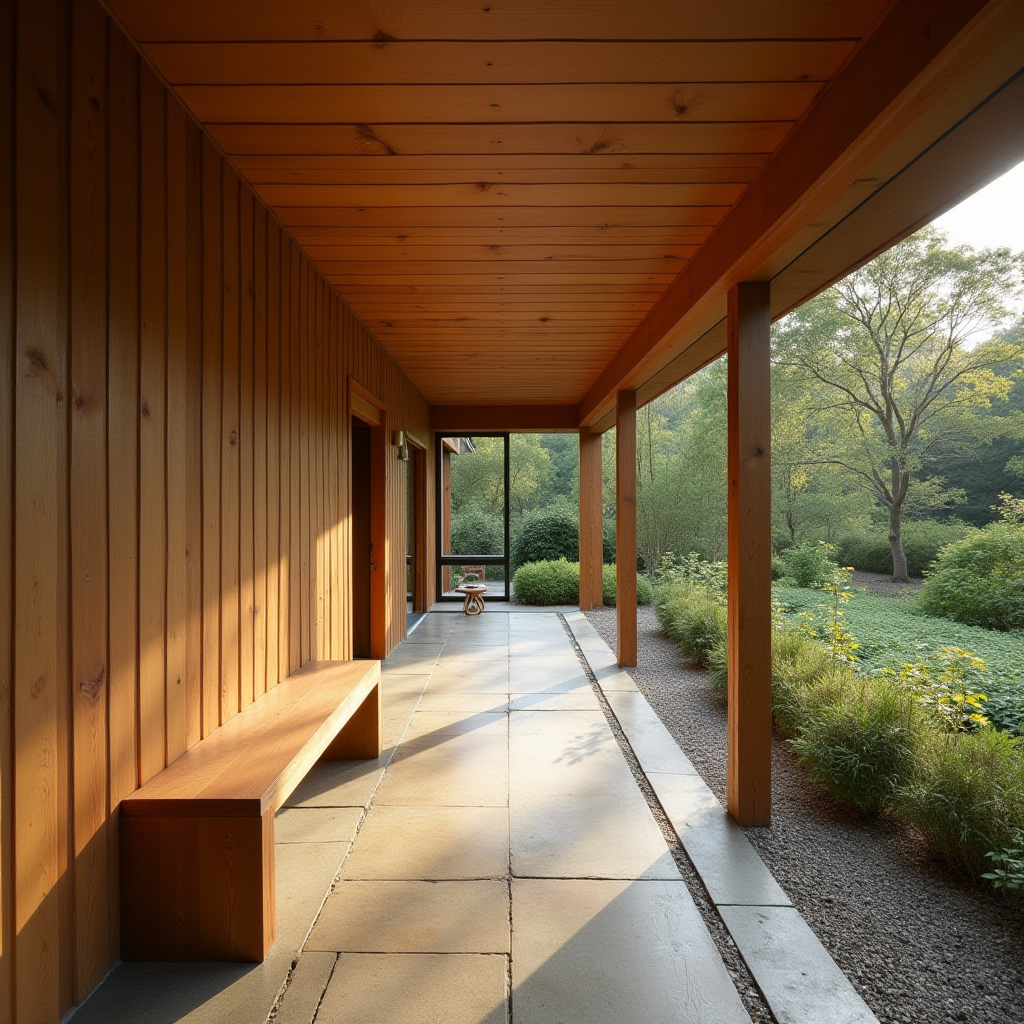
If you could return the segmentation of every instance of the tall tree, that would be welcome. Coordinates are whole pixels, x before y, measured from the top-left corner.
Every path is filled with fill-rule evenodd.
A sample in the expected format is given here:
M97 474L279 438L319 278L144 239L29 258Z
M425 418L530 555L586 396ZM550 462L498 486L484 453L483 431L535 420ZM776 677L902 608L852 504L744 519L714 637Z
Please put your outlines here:
M887 511L894 580L908 580L902 541L902 521L918 490L918 507L941 507L951 499L938 478L921 479L937 452L963 455L992 439L992 428L978 412L1008 395L1013 381L997 372L1019 354L1019 346L1005 340L974 346L975 338L1000 326L1010 316L1009 301L1020 292L1023 258L1004 249L949 248L943 234L930 227L908 238L788 316L775 331L776 360L803 380L806 391L805 414L815 417L835 410L838 428L815 439L812 461L843 467L859 481Z

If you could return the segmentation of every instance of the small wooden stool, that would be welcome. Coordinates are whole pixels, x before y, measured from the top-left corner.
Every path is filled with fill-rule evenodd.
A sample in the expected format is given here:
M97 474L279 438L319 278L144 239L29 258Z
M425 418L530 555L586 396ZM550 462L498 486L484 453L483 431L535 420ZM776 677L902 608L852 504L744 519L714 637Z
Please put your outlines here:
M486 584L480 583L469 583L457 588L457 592L465 595L463 610L465 615L477 615L484 611L485 607L483 596L487 589Z

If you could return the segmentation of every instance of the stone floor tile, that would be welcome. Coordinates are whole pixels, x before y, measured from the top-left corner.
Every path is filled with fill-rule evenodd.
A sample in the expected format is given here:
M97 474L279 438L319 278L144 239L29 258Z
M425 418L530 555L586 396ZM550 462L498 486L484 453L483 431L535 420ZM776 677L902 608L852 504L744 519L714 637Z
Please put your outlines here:
M507 662L495 662L493 660L473 665L464 662L441 665L437 668L431 678L429 687L432 692L507 694L509 690L509 676Z
M512 694L509 707L512 711L600 711L600 706L591 687L565 692L542 692L522 694Z
M417 711L424 712L452 711L470 713L499 713L507 711L508 703L501 694L455 693L447 691L435 691L429 688L422 696Z
M364 807L368 805L388 763L388 758L382 757L374 760L362 761L338 761L320 760L309 772L285 802L285 807Z
M625 671L619 668L613 659L602 667L598 667L588 660L601 690L605 693L618 690L634 691L638 689L631 676Z
M645 773L659 772L697 775L696 770L641 692L608 690L607 699L641 767Z
M720 912L739 951L776 1018L786 1024L877 1024L877 1019L797 911L790 907L727 907L720 908Z
M400 671L408 673L419 672L429 673L432 669L442 650L442 642L438 642L431 644L401 644L393 650L381 664L383 671Z
M700 777L695 775L670 775L653 773L648 776L652 788L715 905L745 905L790 906L792 902L772 875L748 840Z
M335 842L351 843L364 812L362 807L284 807L275 815L275 843L312 843Z
M344 865L343 876L348 879L386 879L429 880L506 877L508 873L508 815L505 807L420 807L375 805L367 816L355 846Z
M289 979L288 985L281 999L273 1024L311 1024L319 1006L337 961L337 954L330 952L309 952L301 956Z
M596 711L514 712L510 715L510 831L513 873L519 876L618 878L679 878L678 871L662 835L600 710Z
M575 690L590 690L591 684L584 670L571 650L568 655L548 658L526 657L513 657L510 662L510 692L517 693L540 692L565 692Z
M507 714L503 706L497 711L452 710L440 711L425 710L421 706L412 717L406 737L406 742L417 740L427 736L437 737L485 731L494 735L498 742L503 742L507 734Z
M508 1017L507 982L507 958L499 956L463 955L408 955L400 957L366 954L341 954L317 1017L317 1024L506 1024Z
M474 806L506 806L508 798L508 756L506 743L498 740L492 730L422 737L403 742L375 797L375 803L398 805Z
M748 1024L750 1020L683 881L512 880L513 957L513 1001L516 1024L699 1024Z
M546 636L532 635L512 638L509 642L510 655L514 657L563 657L570 654L575 658L575 653L567 637L562 633L558 635Z
M506 881L355 881L341 880L328 898L306 944L306 949L343 952L414 953L509 953L509 919L508 888Z

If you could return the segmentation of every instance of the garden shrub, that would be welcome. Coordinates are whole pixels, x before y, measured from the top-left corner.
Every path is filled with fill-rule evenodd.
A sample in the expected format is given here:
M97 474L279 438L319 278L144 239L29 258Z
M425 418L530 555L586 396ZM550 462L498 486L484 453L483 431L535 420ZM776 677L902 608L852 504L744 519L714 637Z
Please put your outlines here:
M579 599L579 563L562 559L526 563L516 570L513 579L514 597L520 604L538 605L576 604ZM607 606L614 606L616 602L616 571L614 566L603 566L603 603ZM637 582L638 605L647 605L653 602L654 593L650 581L642 575L638 575Z
M1024 628L1024 525L1006 521L992 524L944 548L927 576L919 599L920 607L929 614L953 619L966 624L1007 631Z
M842 678L842 687L831 700L820 700L804 715L795 738L790 741L801 760L807 765L812 778L821 783L843 804L863 814L876 813L889 803L897 789L911 779L915 769L919 732L914 698L895 681L878 678L859 679L845 666L839 666L836 679ZM818 679L831 680L828 675Z
M579 599L579 565L563 559L526 563L515 571L513 584L515 599L521 603L531 605L549 605L576 604Z
M614 565L616 560L616 542L615 519L604 519L602 527L602 556L603 564L608 565Z
M478 504L470 504L452 516L451 531L451 553L471 555L499 555L503 553L504 545L504 526L502 517L489 511Z
M809 707L826 701L832 688L828 683L837 668L826 650L802 629L787 623L778 623L773 631L772 642L772 711L774 724L782 736L791 737L797 734L801 722Z
M830 553L832 547L822 542L816 543L802 543L786 549L778 557L780 578L791 580L796 587L809 589L821 589L833 579L837 565Z
M901 814L920 831L932 849L950 868L977 875L986 867L986 853L1012 846L1016 834L1024 828L1024 755L1017 740L996 729L986 728L974 733L957 735L932 731L925 732L915 775L898 795L898 808Z
M570 562L579 562L579 533L578 510L565 501L529 512L523 519L511 542L510 560L513 574L524 564L556 560L563 558Z
M921 577L945 545L959 540L969 533L971 528L956 519L942 522L931 520L910 521L903 524L902 539L910 577ZM845 536L838 543L838 553L841 562L858 570L888 575L892 574L892 555L887 533L866 533Z
M615 565L604 565L602 575L603 605L613 607L617 604L616 587L616 574L617 570ZM638 605L650 605L654 599L654 591L650 580L638 572L637 577L637 599Z
M655 603L656 614L665 632L682 650L685 655L702 668L707 665L709 652L726 637L726 609L720 598L699 584L685 580L665 584L659 589Z

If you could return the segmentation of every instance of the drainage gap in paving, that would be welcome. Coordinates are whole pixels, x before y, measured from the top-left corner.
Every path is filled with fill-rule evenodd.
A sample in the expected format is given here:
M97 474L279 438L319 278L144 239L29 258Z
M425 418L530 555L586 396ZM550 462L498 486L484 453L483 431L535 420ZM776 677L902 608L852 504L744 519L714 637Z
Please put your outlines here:
M646 777L630 744L602 690L577 640L564 616L559 613L559 618L565 632L588 679L623 755L668 845L669 849L699 911L753 1024L775 1024L776 1020L738 951L699 876L688 857Z

